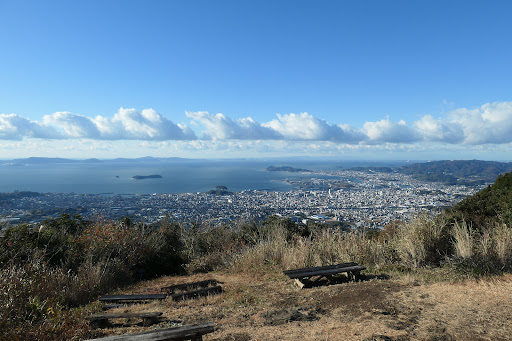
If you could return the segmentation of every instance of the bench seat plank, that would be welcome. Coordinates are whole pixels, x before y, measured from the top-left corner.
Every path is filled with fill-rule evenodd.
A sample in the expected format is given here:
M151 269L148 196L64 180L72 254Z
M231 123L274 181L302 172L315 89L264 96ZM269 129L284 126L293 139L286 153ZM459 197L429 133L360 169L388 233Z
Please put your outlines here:
M340 268L334 268L323 270L315 270L308 272L292 273L288 273L287 276L293 279L296 278L302 278L316 276L322 276L331 275L343 272L358 272L366 269L366 267L358 265L356 266L352 266Z
M354 266L358 266L358 264L354 262L350 262L346 263L343 263L334 265L324 266L305 268L296 269L290 270L286 270L282 272L287 275L292 274L296 274L305 273L322 270L327 270L341 268L349 267Z
M167 329L131 334L117 335L103 338L91 339L87 341L143 341L169 341L192 340L201 340L202 335L213 332L214 328L213 322L207 322L207 323L191 325Z

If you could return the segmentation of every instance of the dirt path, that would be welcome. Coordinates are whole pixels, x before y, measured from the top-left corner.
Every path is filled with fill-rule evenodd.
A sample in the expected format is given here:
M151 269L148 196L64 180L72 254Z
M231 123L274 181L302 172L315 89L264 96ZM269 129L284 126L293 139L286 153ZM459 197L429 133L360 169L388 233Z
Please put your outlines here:
M157 293L164 286L213 278L223 283L224 294L174 303L171 299L146 305L129 306L116 310L125 312L140 311L164 311L163 322L152 328L158 328L213 320L217 328L216 332L205 336L204 340L226 341L231 340L409 340L510 340L512 336L512 326L509 322L512 317L512 275L493 280L478 282L474 281L454 284L442 283L428 285L392 280L371 280L304 289L298 289L286 276L279 274L265 274L260 276L219 272L192 276L164 277L156 280L140 283L123 293ZM144 327L127 323L104 331L108 334L120 334L141 331Z

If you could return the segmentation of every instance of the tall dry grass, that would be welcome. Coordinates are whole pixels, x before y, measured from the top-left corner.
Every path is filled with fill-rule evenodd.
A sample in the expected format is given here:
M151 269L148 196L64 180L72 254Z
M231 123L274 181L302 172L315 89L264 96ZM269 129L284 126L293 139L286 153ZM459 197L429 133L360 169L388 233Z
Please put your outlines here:
M411 268L417 268L421 266L434 264L438 265L446 255L450 254L453 246L451 242L449 227L444 221L441 222L433 220L426 215L422 215L409 223L399 226L397 232L392 240L392 246L399 258L402 265Z
M455 251L455 256L464 259L468 259L474 256L475 243L475 238L472 231L470 226L467 225L465 221L460 222L456 221L453 226L454 247ZM488 235L483 237L481 243L482 250L485 250L485 254L488 254L490 250L488 249L491 247L490 240L490 236Z
M512 228L503 223L501 224L497 224L492 231L492 236L494 248L494 253L504 269L508 270L512 270Z
M292 239L285 229L277 228L253 245L243 249L232 258L231 266L237 271L248 271L270 265L283 269L288 269L317 266L354 261L366 266L375 272L384 269L411 270L447 266L463 272L464 278L489 274L512 269L512 229L503 224L490 228L484 234L477 234L464 222L451 222L442 218L434 220L423 215L408 223L394 226L392 234L384 233L385 238L374 238L362 232L333 232L327 229L317 231L310 236L304 237L295 235Z
M383 243L379 243L376 239L368 238L364 234L355 232L332 232L328 230L324 230L307 237L296 236L292 238L287 238L287 232L282 229L276 229L270 235L253 246L246 249L234 259L233 265L236 270L253 269L266 264L274 265L284 269L320 266L336 263L355 261L378 269L391 261L392 255L388 246Z

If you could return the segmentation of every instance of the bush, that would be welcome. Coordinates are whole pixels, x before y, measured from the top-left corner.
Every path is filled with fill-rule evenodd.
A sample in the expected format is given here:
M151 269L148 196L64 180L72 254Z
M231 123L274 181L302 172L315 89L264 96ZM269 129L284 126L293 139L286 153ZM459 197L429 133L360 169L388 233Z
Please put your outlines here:
M146 226L142 224L132 227L117 222L85 222L80 217L63 215L60 219L47 221L35 230L26 225L21 225L8 228L0 239L0 303L3 308L0 314L0 334L11 335L13 339L22 338L17 331L27 329L36 334L36 330L45 330L49 333L65 333L65 328L60 330L58 321L62 322L71 307L75 307L88 303L104 293L138 279L179 272L183 270L184 259L182 255L181 226L164 221L157 226Z

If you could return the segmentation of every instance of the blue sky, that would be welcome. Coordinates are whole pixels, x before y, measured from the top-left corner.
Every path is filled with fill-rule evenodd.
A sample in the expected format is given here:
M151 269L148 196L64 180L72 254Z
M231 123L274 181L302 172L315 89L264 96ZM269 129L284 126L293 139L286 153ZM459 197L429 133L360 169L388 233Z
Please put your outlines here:
M46 1L0 0L0 158L31 156L95 157L99 158L153 156L210 157L322 156L368 159L467 159L512 160L512 43L511 2L505 1L99 1Z

